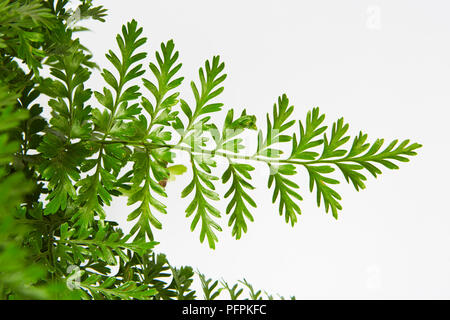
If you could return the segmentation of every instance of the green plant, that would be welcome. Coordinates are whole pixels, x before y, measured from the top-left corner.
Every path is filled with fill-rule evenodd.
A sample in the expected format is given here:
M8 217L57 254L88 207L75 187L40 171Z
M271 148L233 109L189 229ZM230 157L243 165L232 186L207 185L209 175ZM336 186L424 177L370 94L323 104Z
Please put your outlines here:
M183 190L181 198L190 198L186 213L192 231L200 229L200 242L207 240L210 248L215 248L222 215L213 204L222 198L215 190L220 180L216 172L216 158L225 158L228 163L220 181L230 187L223 197L227 200L228 225L236 239L241 238L254 218L248 207L256 207L256 202L251 196L253 163L259 162L271 169L267 179L279 212L293 226L301 213L299 187L293 180L299 166L305 168L310 180L309 190L317 194L317 204L338 218L341 197L332 187L340 182L330 175L337 170L357 190L365 188L366 171L376 177L381 173L380 167L398 169L396 162L406 162L421 145L414 143L393 141L383 148L383 138L368 143L368 136L362 133L352 138L347 134L348 126L341 117L329 128L324 124L325 116L316 108L308 112L305 120L296 122L291 116L294 110L285 94L279 97L266 121L265 130L258 129L256 117L244 111L237 117L233 109L228 110L222 127L212 122L211 115L223 109L220 99L225 78L224 64L217 55L206 62L199 70L198 80L190 82L193 99L182 99L178 88L185 79L180 75L181 65L173 40L163 43L148 66L153 79L143 79L147 40L134 20L126 24L116 38L118 50L109 50L106 55L112 67L100 70L106 86L100 91L93 91L85 85L96 66L87 50L73 34L84 29L77 27L73 17L103 20L106 9L93 6L91 1L82 0L75 11L66 10L69 1L18 1L0 0L0 132L0 239L0 297L9 299L17 298L152 299L194 299L197 293L191 289L194 273L191 267L173 268L163 254L156 254L153 230L163 228L157 216L168 213L162 199L167 197L165 186L168 181L188 170L192 173L192 180ZM127 217L135 224L129 234L124 234L115 222L107 220L105 208L117 196L128 196L128 205L139 204ZM198 272L205 300L217 298L223 290L229 293L231 299L237 299L244 290L236 283L232 288L224 281L213 281ZM245 130L257 130L257 149L245 156L242 135ZM250 299L260 299L262 295L245 280L239 283L248 288ZM191 163L177 163L176 152L188 152ZM64 281L76 277L75 290L69 290ZM44 107L52 112L49 120L42 116ZM48 106L33 101L47 96ZM111 275L111 266L119 266L117 274ZM39 71L49 69L50 75L46 77ZM283 144L290 147L289 153L283 152Z

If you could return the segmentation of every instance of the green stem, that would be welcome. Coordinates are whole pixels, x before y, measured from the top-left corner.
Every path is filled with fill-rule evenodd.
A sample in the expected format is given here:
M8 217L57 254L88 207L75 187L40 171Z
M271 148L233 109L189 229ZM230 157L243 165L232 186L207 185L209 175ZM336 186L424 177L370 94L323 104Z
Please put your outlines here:
M128 145L144 147L151 149L167 148L185 151L191 154L196 153L202 154L207 154L210 156L215 156L215 155L230 159L237 159L251 161L258 161L270 164L290 164L306 166L308 165L325 164L334 164L338 162L354 162L371 160L372 159L354 158L326 159L326 160L321 159L308 161L303 161L288 159L276 159L264 158L256 154L251 156L233 153L229 153L215 149L213 150L207 150L203 149L196 151L189 147L183 146L179 144L161 144L142 141L113 140L112 140L97 140L93 141L103 144L114 144L118 143Z

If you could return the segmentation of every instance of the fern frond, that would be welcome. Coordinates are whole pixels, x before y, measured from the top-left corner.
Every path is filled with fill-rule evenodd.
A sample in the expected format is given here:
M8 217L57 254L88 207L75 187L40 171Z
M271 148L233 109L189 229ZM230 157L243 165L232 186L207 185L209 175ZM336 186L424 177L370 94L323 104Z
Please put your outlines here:
M220 199L218 195L215 191L215 187L212 181L218 180L218 178L210 174L210 166L216 164L212 163L208 164L198 156L192 155L191 158L191 163L193 175L193 179L182 192L181 197L184 198L193 192L194 192L194 196L186 211L186 217L190 217L195 211L195 214L191 224L191 231L195 230L198 223L201 219L200 241L203 242L206 236L210 248L214 249L218 239L213 229L218 231L222 231L220 225L215 222L213 217L219 218L221 217L220 213L208 200L216 201Z
M256 208L256 203L245 190L246 189L252 190L255 188L246 180L251 180L250 171L255 170L251 165L232 162L230 158L228 168L224 173L222 177L222 183L227 183L232 176L231 184L229 190L225 193L224 197L227 198L233 195L226 209L226 213L231 214L229 219L228 226L233 226L232 234L236 239L240 239L242 234L247 232L247 228L246 219L252 222L255 220L248 209L247 204L255 208Z

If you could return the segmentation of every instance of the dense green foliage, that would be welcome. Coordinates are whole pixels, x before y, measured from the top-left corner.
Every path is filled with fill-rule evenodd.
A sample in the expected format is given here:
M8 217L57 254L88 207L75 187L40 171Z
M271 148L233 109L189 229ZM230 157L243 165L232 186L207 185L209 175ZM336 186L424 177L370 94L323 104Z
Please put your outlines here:
M293 108L285 94L279 97L266 121L265 130L258 129L255 116L243 112L237 117L232 109L228 110L222 127L212 122L211 114L221 111L223 107L220 97L226 76L224 63L216 55L199 69L198 79L190 82L193 99L183 98L178 90L184 79L180 74L181 64L173 41L163 42L148 66L153 78L143 78L148 47L142 30L134 20L125 24L116 38L117 47L105 54L111 66L100 70L106 86L100 91L92 91L85 84L97 67L88 51L74 35L84 29L76 25L79 19L103 20L107 11L84 0L73 10L67 9L69 0L47 1L0 1L0 298L5 299L43 298L124 299L194 299L198 295L191 287L195 273L191 267L172 267L164 255L152 251L157 244L152 230L163 228L158 216L167 213L163 198L167 197L165 186L168 181L188 170L192 173L192 179L180 196L188 199L186 214L192 231L199 230L201 243L206 239L210 248L215 248L222 214L214 204L223 197L227 203L228 224L235 239L241 238L254 218L250 209L258 206L251 195L253 162L260 162L269 167L268 186L286 222L294 225L301 213L299 187L293 180L299 166L305 168L310 180L310 191L317 194L317 204L338 218L341 197L332 187L340 182L330 175L337 170L357 190L365 188L366 172L376 177L381 173L380 167L398 169L396 162L407 162L420 144L394 141L383 147L383 138L370 143L367 135L362 133L352 138L347 133L349 127L341 117L329 127L324 124L325 116L316 108L308 112L304 121L292 119ZM215 299L223 290L232 299L238 299L246 287L250 299L262 299L262 291L257 291L245 280L232 286L224 281L213 281L197 271L205 299ZM139 205L127 217L134 225L129 234L124 234L115 222L107 219L105 208L117 196L127 196L129 205ZM229 190L222 196L215 191L220 181L216 166L217 157L225 158L229 163L221 176L221 181ZM246 130L257 130L257 150L246 150L241 135ZM176 161L176 152L188 152L191 162L183 164ZM111 275L111 266L118 266L118 273ZM283 152L283 145L290 146L290 153ZM43 117L44 109L49 111L50 118Z

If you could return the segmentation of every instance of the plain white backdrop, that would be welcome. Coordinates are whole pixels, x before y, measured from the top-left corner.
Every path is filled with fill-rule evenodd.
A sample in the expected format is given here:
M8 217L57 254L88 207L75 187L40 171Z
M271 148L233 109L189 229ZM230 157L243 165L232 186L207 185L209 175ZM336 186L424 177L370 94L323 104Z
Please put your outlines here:
M108 49L116 50L115 35L124 23L136 18L148 40L145 49L149 54L146 66L162 41L173 39L183 61L182 75L186 78L181 91L182 97L192 102L189 80L197 80L198 68L207 60L218 53L225 62L228 75L221 100L226 108L246 109L257 116L259 126L265 127L265 116L279 95L286 93L295 107L294 118L304 119L307 111L316 106L325 114L329 125L343 115L353 135L362 130L371 138L408 139L423 144L418 155L395 171L386 170L376 179L368 176L367 189L357 193L340 175L341 184L337 188L344 199L338 221L316 205L315 194L309 193L307 177L302 169L295 180L300 186L302 214L293 229L279 216L277 205L271 203L272 192L267 189L267 169L258 166L253 182L257 188L252 194L259 207L252 211L255 219L241 240L233 240L224 210L225 200L217 206L224 212L220 222L223 227L216 250L209 249L206 243L199 244L199 230L190 233L191 218L184 218L189 199L180 199L180 192L191 179L190 172L168 185L168 215L157 214L164 228L156 233L156 239L161 242L156 251L165 252L173 265L190 265L213 278L222 278L230 282L245 278L257 288L286 296L295 295L297 299L383 299L450 298L450 214L448 206L450 177L448 167L450 152L448 127L450 100L450 3L446 1L381 0L251 1L184 0L122 1L95 1L110 9L105 23L84 23L94 31L80 34L82 42L91 49L95 60L101 67L111 67L104 55ZM126 231L132 226L125 219L132 209L126 206L126 199L118 199L107 211L109 219L118 220ZM104 81L95 73L89 83L96 90L101 90ZM227 111L222 111L215 119L221 124ZM228 189L218 185L219 194ZM219 166L218 175L225 169Z

